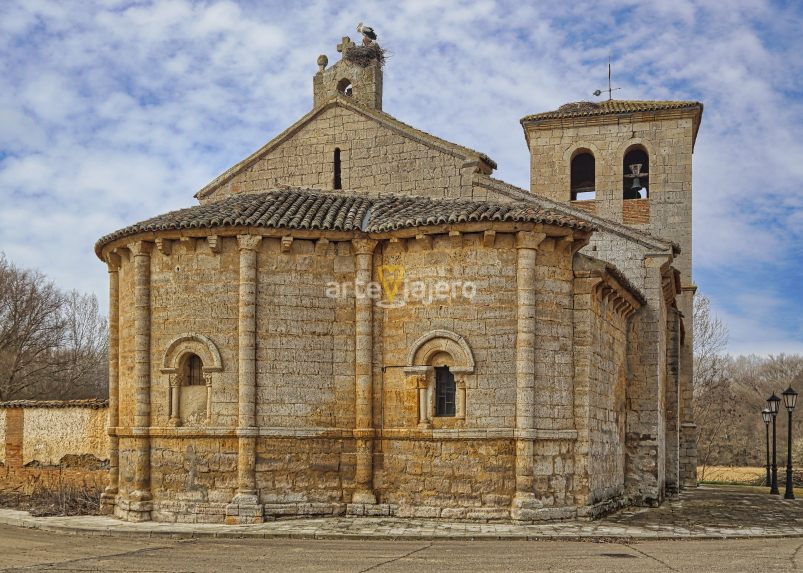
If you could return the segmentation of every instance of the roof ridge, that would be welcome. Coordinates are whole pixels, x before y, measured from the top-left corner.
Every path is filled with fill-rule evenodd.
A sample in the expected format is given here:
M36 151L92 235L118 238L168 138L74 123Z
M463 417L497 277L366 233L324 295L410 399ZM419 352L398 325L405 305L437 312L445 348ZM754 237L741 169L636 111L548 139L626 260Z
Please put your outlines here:
M696 101L673 101L667 100L663 101L649 100L609 100L602 102L595 102L585 101L565 103L556 110L524 116L519 122L523 124L532 121L574 117L584 117L645 111L658 111L668 109L678 109L699 107L702 113L703 103Z

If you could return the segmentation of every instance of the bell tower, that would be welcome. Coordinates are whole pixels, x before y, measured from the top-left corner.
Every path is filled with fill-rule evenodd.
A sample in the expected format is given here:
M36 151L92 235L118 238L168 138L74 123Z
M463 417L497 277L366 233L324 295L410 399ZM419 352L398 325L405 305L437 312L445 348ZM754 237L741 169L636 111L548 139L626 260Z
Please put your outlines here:
M320 105L331 97L338 94L350 97L362 104L378 111L382 111L382 95L383 83L382 66L383 50L375 42L369 45L358 46L347 37L342 37L342 43L337 45L337 51L341 53L341 59L327 70L328 58L323 54L317 60L319 70L313 78L314 94L314 107Z
M598 103L584 102L566 104L555 111L528 116L521 120L531 155L531 192L559 202L565 202L600 216L678 243L684 255L673 264L681 271L684 286L691 284L692 214L692 156L703 110L702 103L682 101L632 101L610 100Z

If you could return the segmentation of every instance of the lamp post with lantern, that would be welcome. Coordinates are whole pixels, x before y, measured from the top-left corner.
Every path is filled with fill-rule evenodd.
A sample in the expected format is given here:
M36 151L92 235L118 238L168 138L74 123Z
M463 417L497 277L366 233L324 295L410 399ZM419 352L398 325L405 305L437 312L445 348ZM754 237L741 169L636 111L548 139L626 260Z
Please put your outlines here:
M763 420L765 424L766 434L766 486L770 487L771 481L770 451L769 440L769 426L772 419L772 415L769 409L763 409L762 414Z
M790 387L782 393L785 406L788 412L787 462L786 477L786 486L784 499L795 499L793 491L792 472L792 411L795 406L798 393Z
M768 409L772 417L772 474L770 494L775 495L779 495L777 476L777 458L776 453L777 449L776 434L776 420L779 409L780 398L779 398L774 394L769 398L767 399Z

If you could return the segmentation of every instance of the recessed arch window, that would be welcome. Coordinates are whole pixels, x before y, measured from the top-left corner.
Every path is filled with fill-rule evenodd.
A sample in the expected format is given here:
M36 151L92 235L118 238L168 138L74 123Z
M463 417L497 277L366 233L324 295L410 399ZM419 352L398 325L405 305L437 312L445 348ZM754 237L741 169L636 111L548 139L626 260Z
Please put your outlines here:
M646 151L640 147L636 147L628 150L623 159L623 200L649 198L649 157Z
M588 151L579 153L571 160L571 182L570 186L571 194L571 200L586 200L595 199L595 157Z
M449 366L435 367L436 380L435 387L436 401L435 416L442 417L454 417L456 414L456 385L454 376L449 370Z

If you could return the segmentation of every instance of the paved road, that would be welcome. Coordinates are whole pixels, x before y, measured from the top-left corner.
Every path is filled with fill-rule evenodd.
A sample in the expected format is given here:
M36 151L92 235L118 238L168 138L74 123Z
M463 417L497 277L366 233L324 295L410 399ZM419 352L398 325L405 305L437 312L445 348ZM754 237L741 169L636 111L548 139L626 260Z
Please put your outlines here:
M676 541L646 541L626 543L602 543L559 541L348 541L262 539L207 539L173 540L106 538L51 533L0 525L0 573L24 571L135 573L158 572L185 573L267 573L271 572L346 573L520 572L541 572L646 573L671 571L719 573L803 571L803 539L789 538Z

